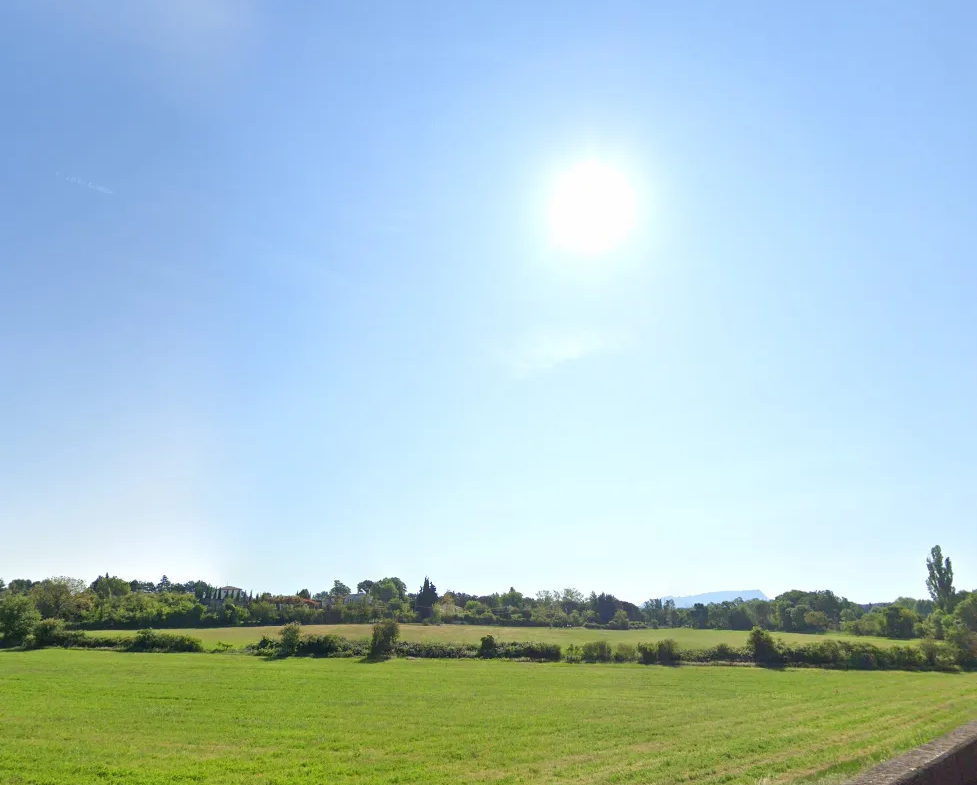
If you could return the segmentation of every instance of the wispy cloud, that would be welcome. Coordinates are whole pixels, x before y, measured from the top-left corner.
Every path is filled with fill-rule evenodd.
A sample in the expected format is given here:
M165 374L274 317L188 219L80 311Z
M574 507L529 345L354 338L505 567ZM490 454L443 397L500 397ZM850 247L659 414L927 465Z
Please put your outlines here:
M607 353L620 351L624 347L625 341L622 335L605 331L588 329L557 331L542 331L525 336L507 351L502 353L503 360L516 377L524 377L548 371L566 363Z
M187 80L218 77L238 67L255 48L260 27L258 8L255 0L87 0L39 0L28 8L49 23L70 29L95 49L129 49L152 58L159 76L177 79L185 90Z

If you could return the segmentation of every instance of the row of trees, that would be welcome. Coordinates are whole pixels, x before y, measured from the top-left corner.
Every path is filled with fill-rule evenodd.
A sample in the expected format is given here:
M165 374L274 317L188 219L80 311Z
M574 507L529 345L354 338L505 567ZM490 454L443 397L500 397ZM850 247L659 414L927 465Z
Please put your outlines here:
M584 594L573 587L526 596L512 587L506 592L478 595L452 590L441 593L427 576L416 592L410 594L404 581L396 577L361 580L355 592L338 579L330 589L313 593L306 588L287 596L250 593L233 601L223 597L218 588L203 580L177 584L164 577L158 582L126 580L107 574L86 585L82 580L60 576L36 582L22 578L0 585L0 604L21 597L43 618L61 619L75 626L89 628L197 627L251 624L374 622L383 618L403 622L494 624L533 626L583 626L613 629L687 627L702 629L762 630L813 633L838 630L854 634L901 638L928 637L942 640L958 628L977 630L977 594L954 590L951 562L936 545L927 560L927 586L931 599L899 598L892 603L859 605L830 591L788 591L771 600L739 600L678 608L672 600L651 599L639 606L606 593Z

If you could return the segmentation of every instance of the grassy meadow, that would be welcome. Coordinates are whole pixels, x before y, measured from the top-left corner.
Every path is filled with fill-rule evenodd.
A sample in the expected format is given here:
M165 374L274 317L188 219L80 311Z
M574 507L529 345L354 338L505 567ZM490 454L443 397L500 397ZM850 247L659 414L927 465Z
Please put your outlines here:
M11 785L207 783L255 785L421 783L674 783L731 784L833 782L977 717L977 675L708 667L671 668L630 665L545 665L497 661L395 660L374 665L348 659L265 659L239 656L124 653L51 649L0 652L0 782Z
M684 649L705 649L724 643L739 647L745 645L748 632L721 630L697 630L686 628L623 631L575 628L517 627L461 625L439 625L401 624L401 639L412 641L435 641L453 643L478 643L482 636L490 634L500 641L535 641L559 644L563 647L603 639L608 640L613 644L626 643L652 642L671 637ZM277 637L280 627L233 627L166 630L170 632L190 635L201 639L205 646L212 647L219 642L239 646L256 642L264 635ZM826 639L868 642L881 647L914 642L872 637L857 638L849 635L829 633L822 635L774 632L774 638L781 638L794 644L807 644ZM335 625L309 625L303 627L303 632L310 634L333 634L352 639L369 639L373 628L367 624L339 624ZM110 631L96 633L102 635L134 635L135 631Z

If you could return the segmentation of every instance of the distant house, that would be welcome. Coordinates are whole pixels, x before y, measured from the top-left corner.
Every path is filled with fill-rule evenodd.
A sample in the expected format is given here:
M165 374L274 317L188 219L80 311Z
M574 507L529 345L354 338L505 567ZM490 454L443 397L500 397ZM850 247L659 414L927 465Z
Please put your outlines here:
M357 593L351 594L343 598L343 604L347 605L361 602L367 604L372 604L372 595L365 593Z
M205 596L202 600L203 604L210 609L215 610L221 608L225 602L229 601L233 602L237 605L245 605L250 602L250 598L244 590L238 587L230 586L224 586Z

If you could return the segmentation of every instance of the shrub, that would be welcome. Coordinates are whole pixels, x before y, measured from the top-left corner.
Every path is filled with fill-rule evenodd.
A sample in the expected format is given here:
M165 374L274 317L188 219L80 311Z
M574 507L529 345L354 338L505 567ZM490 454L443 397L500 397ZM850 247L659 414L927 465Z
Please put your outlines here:
M201 652L205 650L200 639L191 636L157 632L151 629L140 630L133 638L122 639L118 646L121 650L136 652Z
M66 631L62 646L73 648L110 649L120 649L124 639L107 636L93 636L77 630L75 631Z
M637 650L634 645L625 643L619 643L614 650L613 659L616 662L634 662L637 658Z
M720 643L706 652L706 659L712 661L722 661L731 662L743 660L743 653L739 650L725 643Z
M956 663L965 668L977 667L977 633L971 632L961 625L948 629L945 633L949 648Z
M295 656L302 656L325 657L333 656L342 652L344 640L338 636L332 635L310 635L308 636L301 636L295 650Z
M610 662L612 658L612 652L610 644L607 640L600 640L596 641L590 641L583 644L581 653L583 661L588 663L601 662Z
M667 638L657 642L656 648L658 662L664 665L671 665L677 663L680 658L680 650L677 643L674 639Z
M434 641L402 641L397 646L396 653L400 656L420 658L443 659L472 658L478 656L479 650L474 644L457 644Z
M639 660L642 664L649 665L658 662L657 645L653 643L646 643L642 642L637 645L637 651Z
M502 642L497 644L497 657L512 659L527 659L539 661L559 661L562 657L562 652L560 646L556 644L536 642Z
M843 660L843 651L836 641L820 641L816 643L804 646L800 646L795 649L785 649L783 653L785 659L793 663L819 665L836 665Z
M582 660L582 652L580 648L571 643L567 647L565 654L565 661L568 663L580 663Z
M924 664L930 667L936 667L941 648L940 644L935 640L931 638L925 638L919 644L919 648Z
M369 652L371 658L387 657L393 655L400 631L399 624L391 619L385 619L373 625L373 632Z
M301 626L299 622L292 622L282 627L279 634L280 638L279 653L284 657L292 656L297 653L301 635Z
M583 626L587 629L605 629L604 625L594 622L585 622Z
M886 652L888 662L887 666L895 669L910 670L918 668L926 663L925 656L920 648L912 646L892 646Z
M268 636L263 634L257 644L255 644L249 648L259 654L276 654L280 644L280 642Z
M629 629L630 622L626 612L622 609L620 609L615 612L613 619L608 623L607 627L614 629L625 630Z
M494 658L497 653L497 646L493 635L489 634L481 638L479 649L479 656L483 658Z
M40 648L61 645L65 638L66 628L63 620L57 618L43 619L35 625L32 632L33 638L32 643L33 647Z
M27 596L8 593L0 598L0 633L3 637L3 645L16 645L22 643L32 632L36 624L41 621L41 616L31 598Z
M749 634L746 646L747 653L752 660L760 664L774 664L780 661L779 653L775 643L770 633L759 627L754 627Z

